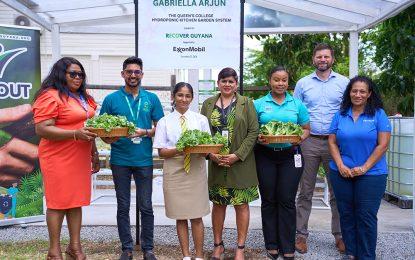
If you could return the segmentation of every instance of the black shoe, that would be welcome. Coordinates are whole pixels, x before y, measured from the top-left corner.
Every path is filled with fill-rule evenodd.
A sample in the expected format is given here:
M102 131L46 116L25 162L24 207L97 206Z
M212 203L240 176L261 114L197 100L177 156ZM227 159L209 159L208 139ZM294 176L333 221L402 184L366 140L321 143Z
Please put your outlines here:
M152 250L147 250L149 251L145 251L143 254L143 260L157 260L157 259Z
M131 251L124 251L120 256L119 260L131 260L133 259L133 255Z
M266 253L269 258L273 260L277 260L279 255L279 253L273 254L272 254L267 250L266 249Z

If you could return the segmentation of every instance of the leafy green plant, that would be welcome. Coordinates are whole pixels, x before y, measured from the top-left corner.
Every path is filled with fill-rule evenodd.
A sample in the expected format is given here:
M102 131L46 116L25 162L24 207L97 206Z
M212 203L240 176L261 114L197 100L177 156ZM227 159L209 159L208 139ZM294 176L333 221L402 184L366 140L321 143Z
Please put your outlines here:
M176 145L177 150L179 151L183 151L185 147L190 147L205 144L221 144L226 145L227 143L227 138L218 133L216 133L213 137L207 132L195 129L196 130L187 130L183 133L182 134L178 141Z
M261 125L260 129L260 133L264 135L302 135L303 133L302 127L298 125L291 122L270 121L267 124Z
M19 186L18 187L19 191L17 195L16 218L32 216L39 215L43 214L43 186L41 173L38 169L32 173L22 178Z
M105 129L106 132L109 132L114 128L124 127L128 127L128 133L132 135L135 131L135 124L127 120L128 119L124 116L116 115L110 115L105 113L102 115L100 115L93 118L87 120L86 125L88 127L97 128L101 128Z
M325 178L326 177L326 173L323 166L320 164L317 174L317 176L321 178Z

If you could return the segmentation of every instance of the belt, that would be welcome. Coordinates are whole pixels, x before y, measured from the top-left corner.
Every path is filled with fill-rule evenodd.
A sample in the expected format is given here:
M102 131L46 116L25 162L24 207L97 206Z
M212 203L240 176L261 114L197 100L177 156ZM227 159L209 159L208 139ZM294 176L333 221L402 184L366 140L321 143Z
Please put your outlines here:
M264 145L258 144L258 147L261 148L262 148L268 151L280 152L285 151L295 151L298 147L299 146L294 146L294 145L287 147L277 148L269 147Z
M330 135L318 135L310 134L311 137L317 138L323 140L327 140L329 136Z

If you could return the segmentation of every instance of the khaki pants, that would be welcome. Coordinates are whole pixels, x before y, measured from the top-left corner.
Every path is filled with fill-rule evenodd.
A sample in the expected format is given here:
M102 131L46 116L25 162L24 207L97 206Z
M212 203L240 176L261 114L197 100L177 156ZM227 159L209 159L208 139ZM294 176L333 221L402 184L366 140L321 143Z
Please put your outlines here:
M301 146L302 152L304 159L304 169L300 184L300 190L297 199L297 211L296 215L297 219L297 235L299 236L308 237L308 223L311 211L313 194L315 187L317 174L320 163L322 163L326 174L329 187L330 199L330 204L332 216L331 225L332 234L336 237L341 237L341 233L339 215L334 194L332 190L332 186L328 177L329 173L329 162L331 159L328 148L328 139L325 140L313 137L310 137L305 140Z

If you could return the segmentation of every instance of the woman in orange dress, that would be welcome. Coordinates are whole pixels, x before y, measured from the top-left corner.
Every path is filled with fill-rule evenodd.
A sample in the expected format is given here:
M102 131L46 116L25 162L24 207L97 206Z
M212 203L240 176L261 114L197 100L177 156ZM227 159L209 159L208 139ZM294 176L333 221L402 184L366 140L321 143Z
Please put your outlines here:
M99 161L94 139L97 135L84 129L84 124L87 119L93 117L95 113L96 105L92 97L86 93L85 72L80 62L73 58L65 57L56 62L53 66L50 73L43 82L40 89L36 94L33 108L36 134L41 137L39 148L39 158L42 174L47 207L46 218L49 234L50 244L47 259L63 259L60 247L60 234L64 216L66 216L70 237L70 241L65 253L73 259L87 259L82 251L80 241L80 233L82 217L82 206L90 205L91 191L91 172L99 171Z

